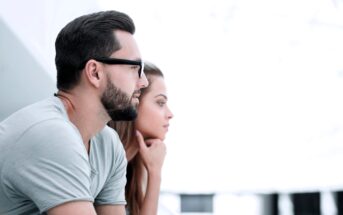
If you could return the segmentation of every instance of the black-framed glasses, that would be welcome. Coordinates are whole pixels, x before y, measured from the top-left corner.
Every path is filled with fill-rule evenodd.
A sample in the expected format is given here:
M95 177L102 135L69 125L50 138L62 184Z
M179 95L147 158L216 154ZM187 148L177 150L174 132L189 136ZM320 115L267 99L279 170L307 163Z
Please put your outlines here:
M125 65L135 65L139 66L138 74L139 78L141 78L143 73L144 73L144 62L142 61L137 61L124 59L114 58L100 57L102 58L93 58L94 60L107 64L111 64L116 65L114 64Z

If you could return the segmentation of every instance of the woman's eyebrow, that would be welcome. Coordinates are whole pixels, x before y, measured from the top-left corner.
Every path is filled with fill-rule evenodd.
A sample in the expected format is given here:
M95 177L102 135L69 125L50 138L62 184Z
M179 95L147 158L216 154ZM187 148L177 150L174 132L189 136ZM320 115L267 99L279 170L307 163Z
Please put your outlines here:
M165 98L167 101L168 97L164 94L159 94L155 96L155 98L161 96Z

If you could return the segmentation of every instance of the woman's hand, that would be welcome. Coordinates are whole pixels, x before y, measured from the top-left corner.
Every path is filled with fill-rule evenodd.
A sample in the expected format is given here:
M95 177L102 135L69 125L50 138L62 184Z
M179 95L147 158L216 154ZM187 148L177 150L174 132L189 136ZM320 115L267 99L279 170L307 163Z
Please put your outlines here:
M166 146L162 140L158 139L146 139L145 141L142 135L139 131L136 131L137 140L139 144L139 152L142 158L143 162L149 173L156 173L160 174L166 154Z
M162 140L158 139L146 139L145 141L142 135L139 131L136 131L136 135L139 146L139 152L143 162L147 170L148 174L148 178L146 190L146 194L144 198L143 203L140 209L140 215L157 215L158 205L158 201L160 189L161 181L161 171L165 157L166 153L166 147Z

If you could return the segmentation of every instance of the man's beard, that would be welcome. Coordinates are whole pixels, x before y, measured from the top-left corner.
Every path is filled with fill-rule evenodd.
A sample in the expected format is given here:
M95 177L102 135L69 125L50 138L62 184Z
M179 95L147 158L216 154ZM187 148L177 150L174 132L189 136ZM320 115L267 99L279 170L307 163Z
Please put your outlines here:
M130 121L134 120L137 116L137 111L135 107L131 104L131 98L125 93L119 89L113 84L110 81L108 77L108 79L106 89L102 95L101 100L102 103L108 114L114 122L115 121Z

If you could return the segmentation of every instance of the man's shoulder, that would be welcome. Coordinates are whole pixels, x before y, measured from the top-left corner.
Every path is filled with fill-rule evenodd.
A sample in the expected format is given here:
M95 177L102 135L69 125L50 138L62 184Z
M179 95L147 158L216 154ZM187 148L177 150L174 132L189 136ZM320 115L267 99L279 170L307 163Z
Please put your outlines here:
M2 122L0 124L0 135L1 145L4 147L11 148L15 145L23 147L31 147L31 145L41 145L38 143L45 143L41 147L49 146L55 142L60 142L63 140L74 139L80 140L80 136L78 131L74 125L70 122L61 108L60 104L56 103L58 101L51 99L47 99L24 108L13 114Z
M19 147L23 150L34 153L40 156L50 156L54 155L54 157L65 156L71 156L73 152L80 151L82 152L84 147L83 144L82 139L77 129L69 122L63 119L59 118L52 118L39 121L22 131L17 138L13 137L7 140L13 143L8 145L8 149L15 152L14 147Z
M26 126L28 127L32 125L48 119L60 118L61 120L62 118L66 119L66 114L62 104L57 98L48 98L29 105L13 113L0 123L2 126L6 126L8 127L12 126L18 129Z

